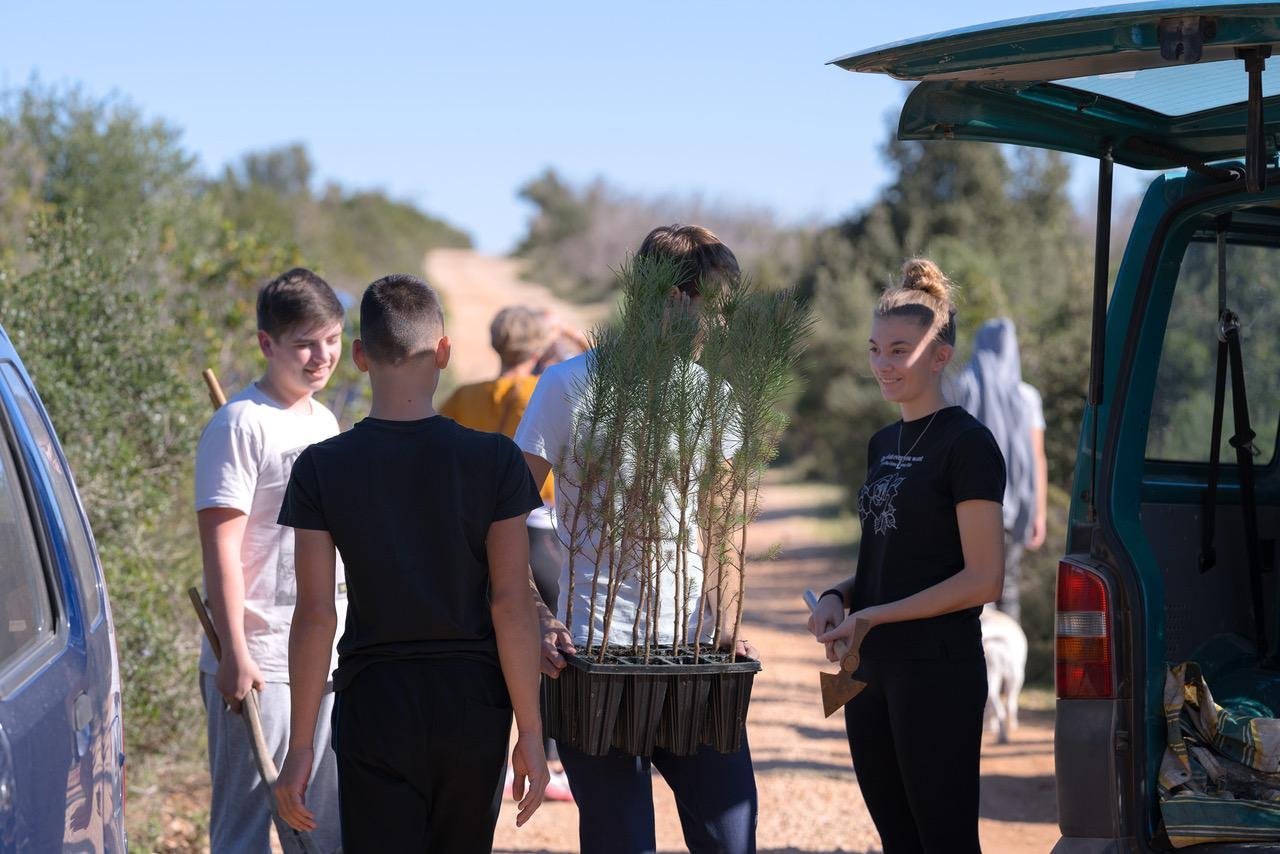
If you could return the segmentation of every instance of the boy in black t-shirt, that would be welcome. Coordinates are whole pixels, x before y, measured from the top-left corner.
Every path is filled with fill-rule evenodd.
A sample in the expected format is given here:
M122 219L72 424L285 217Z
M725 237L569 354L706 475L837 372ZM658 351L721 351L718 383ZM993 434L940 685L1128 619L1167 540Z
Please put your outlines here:
M335 545L345 563L349 608L334 681L333 745L337 756L343 850L349 854L369 850L490 851L500 803L513 705L519 736L511 757L522 825L539 806L547 779L538 700L539 673L538 622L531 602L525 515L542 501L521 453L506 436L466 429L433 411L432 396L450 354L439 299L426 283L410 275L392 275L370 284L361 303L361 338L354 342L353 360L370 375L373 396L370 414L350 431L306 449L294 465L278 522L296 529L297 602L289 641L293 736L275 791L282 819L302 831L315 823L304 802L314 728L336 622L333 600Z

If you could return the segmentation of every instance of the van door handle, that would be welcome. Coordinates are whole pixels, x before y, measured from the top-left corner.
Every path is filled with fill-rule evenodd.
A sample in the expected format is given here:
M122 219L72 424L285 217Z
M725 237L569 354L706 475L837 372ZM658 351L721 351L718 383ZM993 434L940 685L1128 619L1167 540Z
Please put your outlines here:
M91 730L93 718L93 706L92 701L86 693L82 693L76 697L73 708L74 725L76 740L77 758L83 758L88 749L91 742Z

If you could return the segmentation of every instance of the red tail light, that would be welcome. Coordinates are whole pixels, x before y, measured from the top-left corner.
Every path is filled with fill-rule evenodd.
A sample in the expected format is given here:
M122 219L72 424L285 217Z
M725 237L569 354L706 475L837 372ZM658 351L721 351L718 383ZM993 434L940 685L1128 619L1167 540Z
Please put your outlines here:
M1093 571L1063 560L1059 565L1057 583L1056 643L1056 690L1058 698L1110 698L1114 696L1112 625L1107 589L1101 577Z

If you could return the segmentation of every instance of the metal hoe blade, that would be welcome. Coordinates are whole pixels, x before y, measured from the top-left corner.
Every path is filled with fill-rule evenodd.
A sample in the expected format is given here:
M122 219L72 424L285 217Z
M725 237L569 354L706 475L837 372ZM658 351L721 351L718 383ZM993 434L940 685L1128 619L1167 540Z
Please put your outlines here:
M855 621L854 632L849 642L837 641L835 645L835 652L841 656L841 668L836 674L820 673L820 687L825 717L829 717L860 693L867 686L867 682L855 679L853 675L860 665L860 645L870 628L869 621L861 619ZM811 612L816 608L817 598L811 590L806 590L803 597Z
M859 680L853 679L852 675L842 671L836 674L820 673L820 685L825 716L829 717L855 697L865 688L867 683Z

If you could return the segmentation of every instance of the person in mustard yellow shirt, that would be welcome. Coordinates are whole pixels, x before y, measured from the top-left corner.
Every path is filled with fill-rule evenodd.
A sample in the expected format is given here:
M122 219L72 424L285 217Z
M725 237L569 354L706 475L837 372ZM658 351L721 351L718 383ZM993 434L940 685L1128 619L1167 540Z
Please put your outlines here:
M534 370L547 347L549 330L542 313L524 306L508 306L497 313L490 325L491 344L501 359L501 369L497 379L464 385L457 388L441 408L440 413L472 429L513 436L538 380ZM550 475L540 491L547 506L539 519L529 521L529 527L551 532L550 507L554 502L554 483ZM540 594L553 605L557 597L559 557L557 553L554 574L547 579L536 578ZM555 548L560 548L553 534L550 538Z
M542 312L523 306L510 306L498 311L490 325L491 344L501 359L501 370L496 379L459 386L440 409L440 413L469 428L513 437L538 381L535 369L548 346L552 333ZM531 511L526 522L530 544L529 557L533 578L541 598L553 611L558 607L560 574L562 561L561 546L553 524L554 479L550 474L540 488L544 506ZM556 759L554 742L547 740L547 756L553 773L545 797L557 800L572 800L567 780Z

